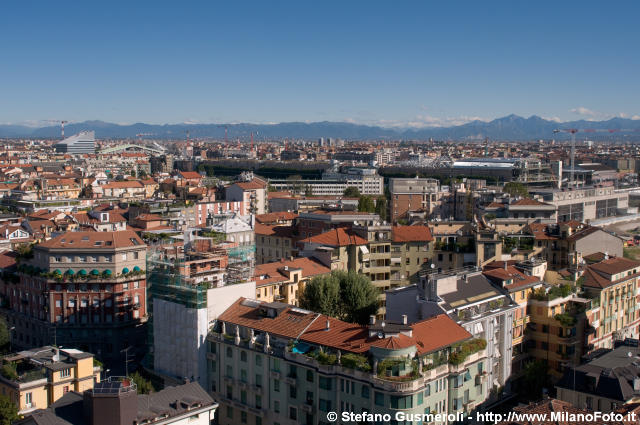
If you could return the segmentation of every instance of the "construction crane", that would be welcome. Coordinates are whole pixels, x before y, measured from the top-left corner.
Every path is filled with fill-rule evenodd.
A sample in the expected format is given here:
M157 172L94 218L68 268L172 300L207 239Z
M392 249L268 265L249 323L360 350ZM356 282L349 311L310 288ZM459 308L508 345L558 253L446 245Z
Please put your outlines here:
M61 125L61 136L63 140L64 138L64 125L69 122L65 120L61 120L63 121L60 121Z
M217 125L218 128L224 128L225 130L225 144L229 143L228 142L227 136L228 134L228 125L224 124L226 125Z
M595 129L591 128L585 129L580 129L570 128L568 129L554 129L553 132L554 134L562 132L566 132L571 134L571 155L570 153L571 160L570 181L570 185L573 186L575 182L574 183L575 155L575 134L579 132L590 133L604 132L612 134L617 132L624 133L635 132L639 132L640 128L636 129Z

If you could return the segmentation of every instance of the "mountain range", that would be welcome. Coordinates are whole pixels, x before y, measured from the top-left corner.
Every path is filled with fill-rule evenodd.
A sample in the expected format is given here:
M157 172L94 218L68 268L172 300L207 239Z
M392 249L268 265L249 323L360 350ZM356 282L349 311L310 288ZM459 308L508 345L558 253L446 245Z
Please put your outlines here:
M86 130L95 130L97 138L102 139L136 138L139 133L145 138L156 139L185 139L189 131L189 138L207 138L224 139L226 127L229 140L248 140L253 132L257 140L290 139L299 139L338 138L348 140L427 140L431 138L438 140L471 141L485 139L509 141L520 141L544 139L567 139L571 135L565 131L554 134L554 129L580 129L580 140L640 140L640 120L621 118L614 118L604 121L589 121L583 120L560 123L535 116L526 118L515 115L510 115L487 122L477 120L462 125L447 127L434 127L415 129L402 129L338 122L285 122L277 124L165 124L161 125L140 123L122 125L100 121L89 121L67 124L64 129L67 136ZM60 138L60 126L32 127L17 125L0 125L0 138ZM612 133L606 130L617 130Z

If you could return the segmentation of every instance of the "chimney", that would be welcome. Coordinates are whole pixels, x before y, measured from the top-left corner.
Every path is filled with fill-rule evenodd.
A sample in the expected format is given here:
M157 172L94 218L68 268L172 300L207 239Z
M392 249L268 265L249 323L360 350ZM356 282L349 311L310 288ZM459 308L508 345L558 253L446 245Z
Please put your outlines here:
M405 314L403 314L402 317L402 323L403 325L407 325L408 321L407 319L407 315Z
M371 325L375 325L376 320L376 316L374 315L370 315L369 318L369 324Z
M330 330L330 322L328 318L326 320L326 326L325 330L328 331Z

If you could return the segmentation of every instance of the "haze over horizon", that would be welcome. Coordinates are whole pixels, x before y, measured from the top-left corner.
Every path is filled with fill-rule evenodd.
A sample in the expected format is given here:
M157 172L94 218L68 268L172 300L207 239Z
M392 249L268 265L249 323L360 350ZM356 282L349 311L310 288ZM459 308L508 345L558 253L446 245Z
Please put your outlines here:
M640 119L640 57L633 54L640 39L634 19L640 11L638 2L620 2L603 7L599 2L562 3L550 2L522 3L507 2L448 4L361 2L328 2L305 3L293 2L242 4L196 2L187 7L178 4L150 2L95 4L74 1L62 5L45 2L13 3L3 7L4 23L0 30L4 42L0 86L4 101L0 106L0 123L35 126L52 125L61 120L76 122L96 119L116 123L220 123L345 122L395 128L449 127L477 120L488 121L513 114L525 117L533 115L562 122L584 119L600 121L615 117Z

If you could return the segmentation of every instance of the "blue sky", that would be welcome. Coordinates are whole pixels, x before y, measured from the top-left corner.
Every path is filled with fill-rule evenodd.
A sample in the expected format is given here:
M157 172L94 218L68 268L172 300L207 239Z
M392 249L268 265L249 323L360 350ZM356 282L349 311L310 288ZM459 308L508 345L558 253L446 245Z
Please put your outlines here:
M637 24L640 2L480 1L459 2L427 1L276 1L272 2L212 1L118 1L97 2L51 2L21 1L4 3L0 15L0 123L38 123L48 120L82 121L92 119L123 123L344 121L391 126L426 126L459 124L475 118L490 119L514 113L525 117L534 114L563 121L582 118L601 120L615 116L640 117L640 31Z

